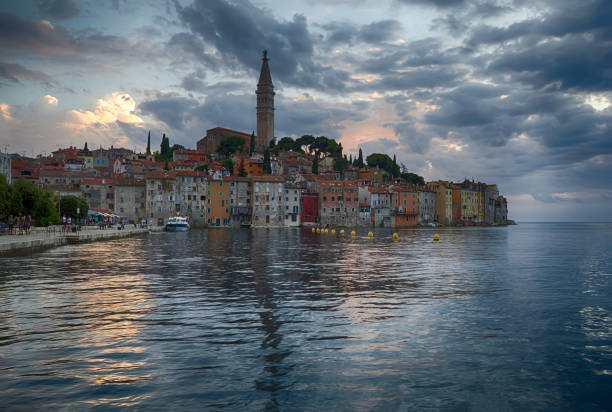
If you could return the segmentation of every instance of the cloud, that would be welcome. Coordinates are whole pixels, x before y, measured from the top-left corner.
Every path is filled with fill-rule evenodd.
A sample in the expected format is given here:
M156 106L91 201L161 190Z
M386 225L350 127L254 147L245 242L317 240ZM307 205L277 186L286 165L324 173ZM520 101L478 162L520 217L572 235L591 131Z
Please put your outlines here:
M40 17L49 18L55 20L63 20L75 17L79 14L79 10L72 0L37 0L36 4L39 10Z
M448 8L461 6L465 4L467 0L396 0L400 3L408 5L416 5L431 6L439 8Z
M144 121L134 114L135 102L129 95L117 91L96 100L93 109L62 109L56 96L47 94L26 105L11 105L0 102L0 135L5 136L4 143L10 146L10 151L30 153L34 149L37 153L54 151L58 146L83 145L86 140L91 147L98 146L123 145L131 148L136 145L143 148L146 140L146 133ZM35 123L30 119L36 119Z
M324 43L328 46L332 46L344 44L350 45L356 42L360 42L372 44L380 44L394 39L402 29L401 23L396 20L389 19L374 22L360 26L347 22L331 22L320 26L326 33Z
M119 121L123 123L136 124L142 124L143 120L135 114L136 103L128 93L114 92L102 98L97 99L94 110L69 110L68 115L69 120L66 124L67 126L79 129L89 127L93 125L107 125Z
M46 74L40 71L34 70L30 70L19 64L6 63L0 61L0 79L8 80L11 82L20 84L24 81L34 81L50 87L58 87L59 85L56 81Z
M26 50L38 53L43 53L63 55L78 54L102 54L102 55L122 53L131 48L128 39L119 36L109 35L94 32L79 36L74 36L64 27L52 24L47 20L29 21L8 13L0 13L0 45L22 51Z
M262 50L269 50L270 64L273 77L283 82L301 87L310 87L320 89L342 90L349 79L347 72L313 62L314 49L312 37L308 29L305 15L295 14L290 21L277 20L269 13L254 6L247 0L232 2L221 0L197 0L189 7L182 7L177 4L177 11L182 22L207 44L213 46L215 50L223 59L225 65L231 69L246 69L252 72L259 72ZM209 63L209 59L201 51L200 47L188 46L203 63ZM193 42L193 39L183 36L184 42Z

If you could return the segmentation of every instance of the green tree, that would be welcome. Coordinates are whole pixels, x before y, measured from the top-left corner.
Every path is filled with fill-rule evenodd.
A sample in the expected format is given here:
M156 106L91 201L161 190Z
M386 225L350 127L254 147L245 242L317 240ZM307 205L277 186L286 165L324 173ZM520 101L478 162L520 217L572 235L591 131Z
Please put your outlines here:
M83 151L85 152L88 152L89 151L87 142L86 141L84 147Z
M67 195L60 198L60 210L61 214L74 219L84 216L88 213L88 205L86 200L80 197L75 196L71 195Z
M341 172L345 170L347 168L348 164L348 160L344 157L341 157L334 160L334 164L333 166L335 171Z
M244 159L241 159L240 162L238 172L238 176L243 177L249 176L248 175L245 169L244 163Z
M252 131L251 137L250 139L249 154L252 155L255 149L255 138L254 131Z
M264 174L272 174L271 163L270 153L268 149L267 148L264 152L263 167Z
M226 158L221 163L224 168L230 172L230 174L233 174L233 166L234 164L232 159L230 158Z
M400 169L398 165L394 164L392 159L387 155L378 153L374 153L365 158L369 166L377 166L386 172L393 177L397 177L400 173Z
M421 176L414 173L404 172L400 174L400 177L405 180L406 180L407 183L418 185L424 185L425 183L425 179Z
M163 156L168 156L170 153L170 142L168 136L167 138L164 132L162 139L160 147L160 154Z
M146 151L146 155L151 155L151 140L150 142L151 136L150 132L149 130L148 135Z
M50 224L60 224L60 217L58 209L54 200L54 195L49 191L45 190L41 191L41 195L37 198L31 215L35 225L44 227Z
M236 136L232 136L222 140L219 145L216 152L224 156L229 156L237 152L241 152L246 142L240 137Z
M209 168L208 164L204 164L197 166L195 169L195 171L200 171L200 172L204 171L204 172L208 173Z
M312 169L311 170L313 174L318 175L318 156L315 154L312 165Z
M297 149L296 142L290 137L282 137L275 146L277 148L280 150L287 151L294 151Z
M0 173L0 215L9 215L10 203L11 202L10 197L11 195L10 190L10 186L7 181L4 175Z
M311 135L303 135L303 136L297 139L296 142L296 147L299 148L298 152L304 152L303 148L305 147L307 148L314 142L315 138Z
M356 162L356 166L361 168L365 167L365 163L364 163L362 150L363 149L359 148L359 154Z
M41 189L35 185L31 182L24 179L19 179L12 183L11 188L20 198L21 210L18 211L25 215L31 215L37 198L41 195Z

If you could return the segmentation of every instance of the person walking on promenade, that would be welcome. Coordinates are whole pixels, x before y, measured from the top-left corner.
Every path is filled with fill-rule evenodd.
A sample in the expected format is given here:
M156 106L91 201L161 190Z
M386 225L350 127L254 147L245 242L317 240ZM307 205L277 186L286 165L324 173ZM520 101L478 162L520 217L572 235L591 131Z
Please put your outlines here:
M71 228L72 220L70 216L67 219L67 230L70 234L71 231Z
M25 222L24 227L27 235L28 234L30 233L31 223L31 216L29 215L25 218Z
M67 220L65 215L63 215L62 218L62 223L61 221L62 227L61 231L64 232L66 231L66 226Z
M19 215L17 218L18 233L19 235L23 234L24 224L24 219L20 212Z
M8 219L8 234L12 234L13 233L14 219L13 215L10 215Z

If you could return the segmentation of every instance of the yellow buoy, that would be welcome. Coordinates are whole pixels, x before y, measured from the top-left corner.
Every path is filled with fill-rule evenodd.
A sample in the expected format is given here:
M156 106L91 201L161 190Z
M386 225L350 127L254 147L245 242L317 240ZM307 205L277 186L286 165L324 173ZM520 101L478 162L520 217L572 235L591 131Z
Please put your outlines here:
M315 233L316 230L313 226L312 231L312 233Z
M354 231L350 231L352 232L350 233L352 237L355 237L356 236L356 232L353 230Z
M334 235L335 235L335 229L332 229L331 234Z
M438 242L440 240L440 236L438 234L434 234L433 238L434 242Z
M320 233L321 232L320 228L316 228L316 233Z
M372 232L368 232L368 236L370 239L373 238L373 233Z
M328 229L324 229L324 233L327 234L328 234Z
M393 237L392 235L394 241L396 241L400 238L399 237L398 233L393 233Z
M339 236L344 236L345 232L343 229L341 230L340 230L339 234L341 235Z

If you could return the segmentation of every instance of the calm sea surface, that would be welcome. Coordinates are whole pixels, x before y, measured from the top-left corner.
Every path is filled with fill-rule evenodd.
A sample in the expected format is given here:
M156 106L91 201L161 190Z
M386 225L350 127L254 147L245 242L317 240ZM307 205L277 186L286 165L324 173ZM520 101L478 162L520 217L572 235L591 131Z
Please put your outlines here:
M374 230L374 240L367 239L367 229L360 229L355 239L312 234L308 229L215 230L151 234L140 237L56 248L27 256L0 258L0 410L116 408L132 406L147 410L416 410L612 410L612 224L524 224L505 228L438 229L442 241L432 243L433 230L404 230L395 244L389 230Z

